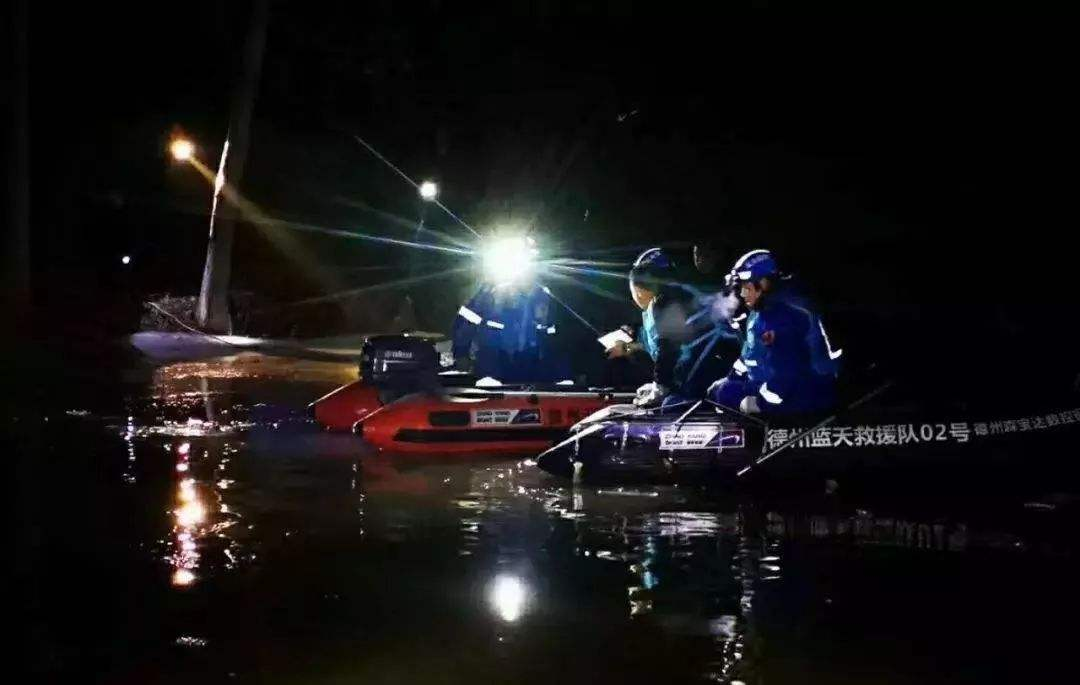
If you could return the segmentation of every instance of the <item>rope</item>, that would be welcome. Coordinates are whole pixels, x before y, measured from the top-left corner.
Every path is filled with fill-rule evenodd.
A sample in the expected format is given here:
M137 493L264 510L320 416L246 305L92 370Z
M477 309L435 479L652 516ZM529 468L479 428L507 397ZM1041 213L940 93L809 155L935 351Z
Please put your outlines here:
M191 332L216 341L229 346L238 348L249 349L249 346L239 345L223 338L217 335L205 332L191 326L158 305L148 301L143 303L144 305L152 308L158 311L176 323L183 328Z

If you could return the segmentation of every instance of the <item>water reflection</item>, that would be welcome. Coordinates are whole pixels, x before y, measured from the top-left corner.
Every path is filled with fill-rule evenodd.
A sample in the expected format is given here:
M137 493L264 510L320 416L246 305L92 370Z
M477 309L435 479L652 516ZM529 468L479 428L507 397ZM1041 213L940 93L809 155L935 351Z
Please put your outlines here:
M241 517L226 501L226 494L232 481L223 477L229 460L227 455L236 451L229 443L208 443L196 459L190 441L177 444L174 450L176 479L173 510L171 510L172 530L169 545L171 550L166 559L172 568L171 582L176 588L194 585L199 578L207 547L221 554L225 559L216 566L226 570L235 568L238 560L244 556L240 552L240 541L230 532Z
M516 621L524 614L528 599L528 589L521 577L505 574L497 575L492 583L489 593L489 601L496 614L504 621L512 623Z
M137 482L136 469L137 465L135 443L136 430L133 416L128 416L127 421L122 435L126 448L126 461L122 476L124 484L133 485Z
M754 524L757 513L751 508L742 508L734 512L656 512L642 515L636 529L640 531L641 544L630 546L631 551L638 550L638 560L628 568L638 584L627 587L631 599L630 614L640 620L646 617L674 635L706 635L711 642L710 654L704 656L702 676L715 682L731 682L737 677L752 678L752 669L744 661L746 641L754 618L754 599L761 576L761 544L769 544L757 537ZM686 578L697 579L697 601L687 601ZM661 581L665 575L676 579L668 589Z
M489 663L528 674L525 663L573 661L580 679L612 664L624 682L636 682L637 654L650 644L682 681L697 677L721 683L762 682L765 660L789 649L776 637L786 629L822 625L820 617L799 617L800 602L819 601L813 550L826 550L831 569L890 546L889 558L939 563L942 556L988 546L1021 551L1027 544L1022 537L940 517L845 509L831 502L786 507L752 500L723 500L691 488L576 488L540 475L533 464L442 458L411 462L363 454L348 435L333 452L320 451L326 434L275 429L301 404L271 406L234 392L233 377L206 384L179 375L170 380L184 387L156 388L153 397L110 422L118 466L123 460L123 490L146 521L131 549L155 562L154 577L168 599L170 639L183 646L211 636L214 653L281 643L285 658L303 662L302 654L357 654L356 644L377 634L402 661L437 663L437 644L476 646L478 657L465 666L448 656L445 678L460 681L490 676ZM359 679L354 661L343 658L341 682ZM789 624L776 629L780 613ZM215 633L215 621L230 626Z
M500 646L514 636L526 635L529 614L562 617L571 625L582 620L576 607L583 599L552 588L584 576L595 580L589 587L590 622L604 632L629 630L631 634L660 630L696 646L687 653L698 665L700 676L718 682L753 681L756 672L747 646L754 640L755 598L763 582L780 577L781 550L760 513L752 507L721 512L696 509L700 498L674 490L599 490L564 487L539 477L525 465L492 465L480 462L452 468L441 466L421 467L412 477L426 476L437 499L443 492L454 515L458 554L466 558L465 564L486 574L482 595L490 616L498 624L514 624L512 633L500 628L493 633ZM408 473L390 474L392 464L364 462L364 485L372 485L374 475L381 481L398 482ZM618 587L624 604L621 615L604 613L605 599ZM388 500L373 506L394 507Z
M849 513L828 515L810 515L769 513L767 517L768 531L774 537L792 540L810 539L863 546L895 547L922 550L952 552L966 551L970 544L969 526L966 522L947 520L924 520L888 515L878 515L869 510L859 509ZM1021 547L1025 544L1019 537L1004 531L995 531L979 540L983 546L1004 548Z

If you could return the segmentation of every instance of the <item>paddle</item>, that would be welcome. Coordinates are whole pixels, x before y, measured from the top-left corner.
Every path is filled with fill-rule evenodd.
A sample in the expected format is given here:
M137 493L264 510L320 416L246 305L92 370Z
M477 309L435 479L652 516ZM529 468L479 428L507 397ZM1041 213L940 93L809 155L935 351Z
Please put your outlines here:
M767 453L761 456L754 461L737 472L737 477L742 477L754 467L766 461L818 430L836 421L838 417L870 401L893 385L893 381L889 380L821 421L815 425L799 433Z

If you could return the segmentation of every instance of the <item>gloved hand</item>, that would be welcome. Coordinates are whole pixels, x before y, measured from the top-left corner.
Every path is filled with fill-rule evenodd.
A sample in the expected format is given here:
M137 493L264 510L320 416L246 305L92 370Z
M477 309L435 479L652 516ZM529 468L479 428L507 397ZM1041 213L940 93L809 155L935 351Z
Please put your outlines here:
M665 386L652 382L643 385L637 389L635 398L633 402L634 405L641 408L647 408L659 406L670 392Z
M744 398L740 403L739 410L745 414L752 415L761 413L760 405L757 396L751 395Z
M614 344L607 352L608 358L612 359L621 358L629 355L629 351L628 343L620 341Z

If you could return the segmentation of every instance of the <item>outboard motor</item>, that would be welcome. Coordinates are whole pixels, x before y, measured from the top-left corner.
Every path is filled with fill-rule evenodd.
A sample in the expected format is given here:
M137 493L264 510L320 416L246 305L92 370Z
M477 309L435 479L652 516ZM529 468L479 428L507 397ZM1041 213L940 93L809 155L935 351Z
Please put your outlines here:
M360 364L360 376L365 382L379 388L382 393L396 398L409 393L435 389L439 386L438 371L438 355L433 344L425 339L405 336L388 335L371 337L364 343Z
M439 379L438 355L432 343L424 338L392 335L369 337L363 345L359 366L360 380L341 387L312 403L309 408L312 417L329 430L349 430L369 414L383 406L405 395L421 392L438 392L440 384Z

